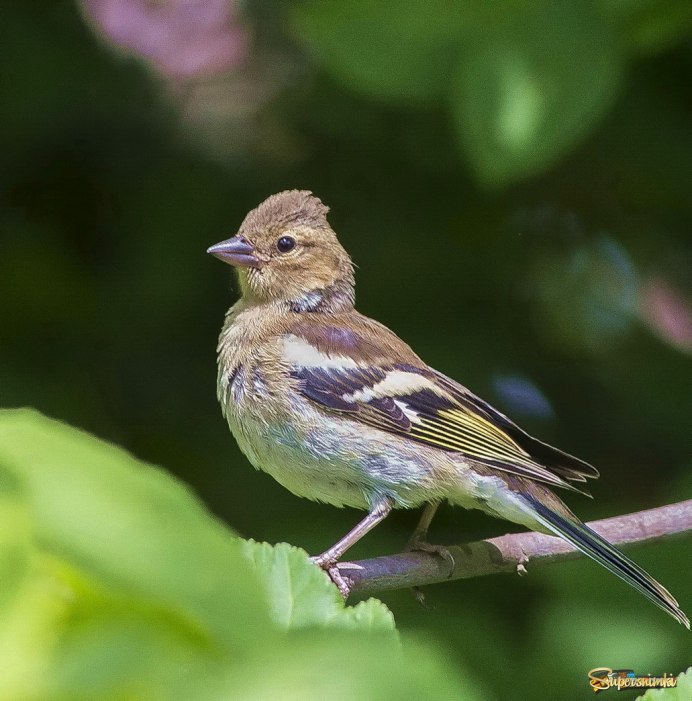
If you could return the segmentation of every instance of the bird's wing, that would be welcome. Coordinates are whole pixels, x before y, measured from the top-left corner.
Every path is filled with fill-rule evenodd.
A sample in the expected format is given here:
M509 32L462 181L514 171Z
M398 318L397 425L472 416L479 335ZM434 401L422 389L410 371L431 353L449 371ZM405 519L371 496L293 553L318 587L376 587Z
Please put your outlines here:
M458 453L479 462L504 471L552 485L582 491L570 483L599 475L592 466L532 438L502 414L457 383L423 364L391 331L378 325L379 337L364 334L368 329L314 323L284 337L284 355L298 390L304 397L328 411L339 413L374 427L441 450Z

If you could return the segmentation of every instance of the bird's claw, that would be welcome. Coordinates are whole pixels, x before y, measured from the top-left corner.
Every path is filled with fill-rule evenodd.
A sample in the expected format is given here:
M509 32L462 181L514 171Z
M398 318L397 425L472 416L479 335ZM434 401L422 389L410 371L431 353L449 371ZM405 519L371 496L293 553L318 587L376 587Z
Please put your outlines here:
M348 598L351 586L348 581L344 578L339 569L337 561L323 554L316 556L311 556L311 561L319 567L326 573L337 588L344 599Z
M529 561L529 557L524 553L516 566L516 571L519 576L525 576L528 572L526 566Z
M437 556L443 559L449 566L449 576L451 576L455 566L455 560L451 552L447 547L440 545L432 544L422 540L415 539L411 539L407 545L406 551L420 551L429 553Z
M413 536L407 544L406 551L420 551L432 554L442 558L449 566L449 577L452 574L455 564L454 558L449 549L444 546L431 544L421 538ZM426 599L425 593L421 587L416 586L411 588L418 603L425 608L429 608Z

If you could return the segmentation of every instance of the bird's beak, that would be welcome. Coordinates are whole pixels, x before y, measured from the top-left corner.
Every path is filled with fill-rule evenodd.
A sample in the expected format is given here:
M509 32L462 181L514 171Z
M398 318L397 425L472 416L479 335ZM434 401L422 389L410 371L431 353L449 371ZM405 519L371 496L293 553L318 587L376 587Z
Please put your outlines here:
M207 253L209 253L226 263L236 266L243 267L258 267L260 263L260 259L256 256L254 246L241 236L234 236L234 237L216 244L207 249Z

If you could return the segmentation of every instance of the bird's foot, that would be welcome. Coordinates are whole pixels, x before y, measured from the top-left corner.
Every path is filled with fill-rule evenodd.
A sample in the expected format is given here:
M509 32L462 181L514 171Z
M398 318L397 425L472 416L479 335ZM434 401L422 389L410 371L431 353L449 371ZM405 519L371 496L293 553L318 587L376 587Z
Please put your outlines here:
M348 581L344 578L339 569L337 561L327 555L327 552L317 556L313 556L309 559L327 573L331 580L337 588L344 599L349 597L351 586Z
M443 559L449 566L449 576L451 576L455 566L455 561L453 555L447 547L440 545L432 544L420 539L413 538L407 543L406 551L420 551L429 553L437 556Z
M455 565L455 561L453 556L447 547L429 543L421 538L413 536L409 541L406 547L406 551L420 551L429 553L437 556L443 559L449 566L449 575L450 577ZM411 588L418 603L425 608L429 608L424 591L421 587L417 586Z
M406 552L419 551L426 552L437 556L443 559L449 566L449 572L448 576L451 576L455 565L455 561L449 549L444 546L432 544L414 535L409 541L406 547ZM425 608L430 608L427 602L425 593L422 587L418 586L413 586L412 591L418 603Z

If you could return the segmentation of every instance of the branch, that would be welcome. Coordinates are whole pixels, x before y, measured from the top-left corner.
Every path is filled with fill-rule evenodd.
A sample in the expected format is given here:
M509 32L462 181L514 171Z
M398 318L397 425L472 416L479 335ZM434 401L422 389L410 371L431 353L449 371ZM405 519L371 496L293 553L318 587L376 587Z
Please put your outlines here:
M342 562L337 566L351 593L370 594L380 591L426 585L456 579L462 579L504 572L525 573L527 562L538 565L574 559L583 555L562 539L533 532L525 532L498 537L461 545L453 545L444 547L452 556L453 562L434 553L415 551L352 562ZM651 543L692 534L692 499L649 510L587 523L590 527L613 544L622 547L638 544Z

